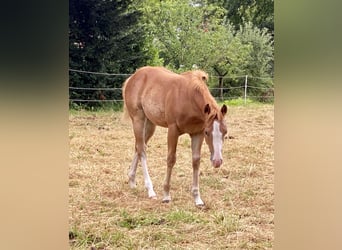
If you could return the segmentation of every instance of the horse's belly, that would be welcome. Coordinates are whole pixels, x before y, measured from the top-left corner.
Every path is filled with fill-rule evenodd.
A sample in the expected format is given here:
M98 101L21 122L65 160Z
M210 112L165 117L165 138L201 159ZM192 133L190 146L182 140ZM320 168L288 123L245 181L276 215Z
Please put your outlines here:
M143 109L145 114L150 121L158 126L167 127L167 124L165 118L165 108L160 103L154 102L154 101L150 99L151 100L146 100L143 104Z

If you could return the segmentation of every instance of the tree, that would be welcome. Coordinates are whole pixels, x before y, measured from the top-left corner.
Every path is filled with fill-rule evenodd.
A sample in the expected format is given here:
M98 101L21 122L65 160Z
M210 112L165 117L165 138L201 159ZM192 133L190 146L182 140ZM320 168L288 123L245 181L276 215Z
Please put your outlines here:
M258 15L262 13L273 22L273 12L271 16L269 11L273 9L273 0L248 0L244 2L233 0L162 0L152 0L148 1L138 0L121 1L117 0L69 0L70 15L69 28L69 51L70 55L69 64L70 68L87 71L131 74L138 68L145 65L156 65L165 66L177 72L200 68L215 76L209 83L213 87L219 86L221 97L238 94L239 88L223 92L222 87L241 87L241 81L236 80L236 76L246 75L269 78L273 73L273 38L266 28L260 28L262 24ZM116 77L70 72L70 87L121 87L126 77ZM91 99L121 99L121 92L116 93L99 91L76 90L70 92L70 98ZM257 80L252 83L257 86L268 86L273 84L269 81ZM235 17L231 12L232 8L236 10ZM264 11L260 6L266 6Z
M138 67L145 65L150 58L149 54L145 49L145 42L144 29L138 24L142 14L131 7L132 0L125 1L115 0L69 0L69 67L73 69L96 72L123 73L131 73ZM110 78L106 76L70 72L70 87L120 87L125 78L121 77ZM121 93L104 92L100 91L96 92L84 90L79 91L70 91L70 98L90 99L120 99ZM94 105L97 103L90 103L87 105Z
M181 71L190 70L197 67L218 76L218 84L219 88L223 87L223 77L227 75L235 75L244 72L250 57L251 45L247 43L242 43L235 35L235 31L233 26L226 22L224 9L215 5L208 4L204 1L192 1L170 0L168 1L156 1L140 6L143 12L152 37L154 46L159 50L159 54L163 59L166 66L175 71ZM223 97L223 90L221 89L220 96Z
M170 68L177 71L191 69L197 66L204 66L197 64L205 63L204 57L211 45L209 33L218 32L219 27L222 22L222 16L224 16L223 9L210 5L198 5L191 1L185 1L179 0L169 1L153 1L143 4L140 8L144 14L146 23L153 45L159 52L160 57L162 57L165 65Z
M209 0L210 3L215 4L224 8L227 10L227 20L233 24L238 31L240 25L242 25L246 22L250 22L260 29L266 28L273 37L274 29L274 0L247 0L243 1L237 0Z
M239 30L236 34L236 38L240 40L243 44L251 46L250 55L251 59L247 63L245 67L245 74L254 77L249 79L249 84L255 87L262 88L266 88L272 86L273 84L270 78L273 77L273 40L271 34L265 29L260 30L259 28L255 27L252 23L248 22L243 25L241 25ZM252 89L251 93L254 95L260 95L260 89Z

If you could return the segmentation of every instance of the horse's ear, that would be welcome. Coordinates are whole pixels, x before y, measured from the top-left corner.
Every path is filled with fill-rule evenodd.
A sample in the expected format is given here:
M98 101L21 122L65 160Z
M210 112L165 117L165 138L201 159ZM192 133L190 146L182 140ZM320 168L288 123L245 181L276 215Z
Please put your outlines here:
M211 110L209 104L206 104L204 108L204 113L205 113L209 114Z
M227 112L227 106L224 104L221 108L221 112L224 117Z
M199 71L201 74L201 79L203 82L207 82L208 81L208 77L207 73L200 71Z

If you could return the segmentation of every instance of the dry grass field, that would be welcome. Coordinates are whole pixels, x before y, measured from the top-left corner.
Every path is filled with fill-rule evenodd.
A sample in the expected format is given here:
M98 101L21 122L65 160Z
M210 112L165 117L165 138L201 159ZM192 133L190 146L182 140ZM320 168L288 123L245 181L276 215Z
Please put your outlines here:
M206 205L205 209L196 208L190 192L192 177L190 139L188 135L181 135L177 150L177 161L172 174L171 189L172 202L168 204L161 203L162 189L166 168L166 129L158 127L148 146L147 152L149 171L158 197L157 201L148 199L145 189L141 167L137 171L137 189L130 189L127 175L134 151L134 138L130 121L122 121L122 112L96 112L74 111L69 114L70 162L69 189L69 220L70 228L69 237L71 249L272 249L274 234L274 157L273 153L274 139L274 106L269 104L261 105L252 104L245 106L229 106L227 118L229 139L225 141L223 152L223 165L218 170L212 167L209 158L209 150L205 142L202 149L200 185L201 195Z

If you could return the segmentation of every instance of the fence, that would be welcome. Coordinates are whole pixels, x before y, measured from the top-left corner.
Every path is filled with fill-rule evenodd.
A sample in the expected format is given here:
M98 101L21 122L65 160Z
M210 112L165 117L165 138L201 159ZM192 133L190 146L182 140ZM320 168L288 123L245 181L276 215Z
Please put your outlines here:
M239 79L239 78L243 79L243 83L241 86L227 87L217 88L219 87L213 88L209 87L209 91L213 92L213 90L219 90L222 94L222 91L226 90L230 90L243 89L243 96L232 96L228 97L218 96L213 95L215 99L230 99L243 98L245 105L248 98L261 98L269 100L274 98L274 87L264 87L254 86L248 85L248 79L272 80L272 78L257 77L245 75L243 76L226 77L214 76L210 76L209 79L219 78L224 79ZM78 87L69 87L69 90L74 90L101 91L108 91L113 92L122 90L122 88L114 87L100 88ZM121 99L102 99L104 98L98 99L85 99L69 98L69 102L111 102L115 103L124 101ZM132 74L105 73L86 71L79 70L69 69L70 72L75 72L84 74L88 74L108 76L123 76L128 77ZM249 89L259 89L264 90L265 95L261 95L255 96L247 95Z

